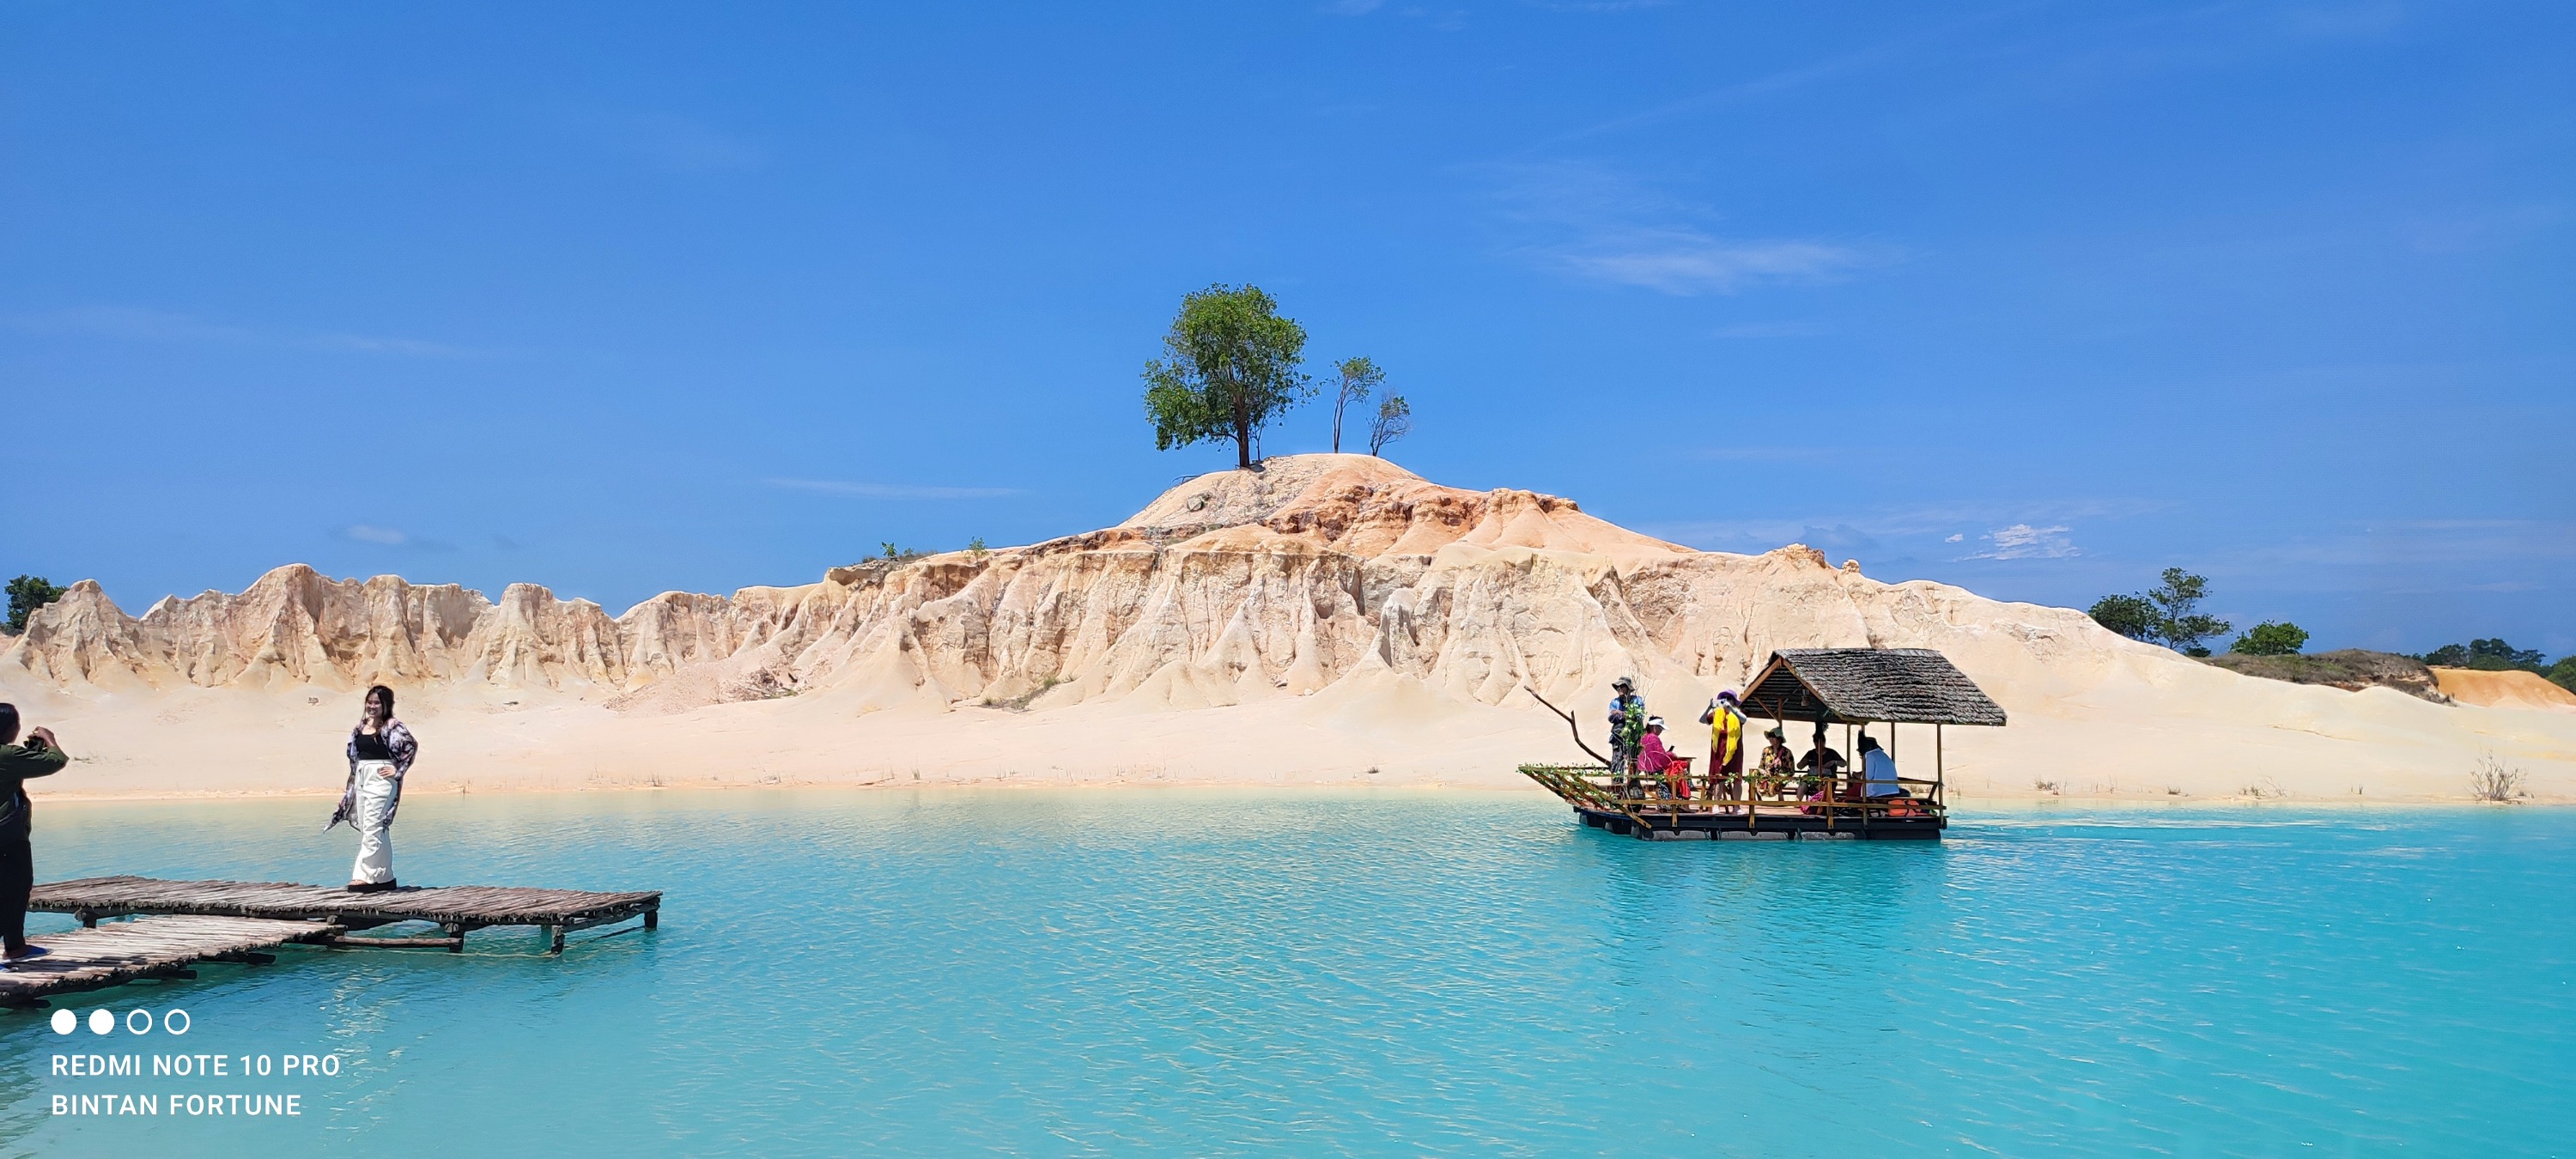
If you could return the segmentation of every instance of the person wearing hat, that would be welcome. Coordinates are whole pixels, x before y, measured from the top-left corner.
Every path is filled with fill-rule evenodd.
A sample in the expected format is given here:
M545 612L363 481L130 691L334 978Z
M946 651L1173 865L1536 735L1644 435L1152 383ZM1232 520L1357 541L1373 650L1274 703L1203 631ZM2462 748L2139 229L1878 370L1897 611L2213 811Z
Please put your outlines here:
M1635 766L1639 774L1658 797L1671 798L1674 794L1669 777L1674 761L1662 738L1665 725L1661 717L1648 717L1641 739Z
M1785 730L1777 725L1764 731L1767 746L1757 759L1756 772L1759 794L1776 797L1796 773L1795 759L1785 745Z
M1636 770L1636 763L1648 720L1645 702L1635 694L1633 679L1623 676L1613 681L1614 698L1610 705L1609 721L1611 727L1612 773L1618 784L1626 786Z
M1744 719L1737 693L1730 689L1721 692L1710 702L1699 722L1711 728L1710 755L1708 778L1711 800L1742 797Z

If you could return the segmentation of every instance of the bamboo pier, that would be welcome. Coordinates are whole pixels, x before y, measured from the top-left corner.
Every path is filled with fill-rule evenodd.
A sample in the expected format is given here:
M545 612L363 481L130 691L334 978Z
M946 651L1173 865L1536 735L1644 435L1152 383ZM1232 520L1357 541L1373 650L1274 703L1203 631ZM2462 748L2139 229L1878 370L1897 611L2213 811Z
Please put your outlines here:
M441 936L421 938L354 938L336 935L330 944L344 948L441 948L461 953L467 932L499 926L542 926L550 936L550 954L563 952L566 933L641 918L641 929L657 928L661 891L601 892L498 886L405 887L366 894L313 885L212 880L186 881L113 875L36 885L27 904L30 910L74 915L90 928L104 919L134 915L220 916L331 924L344 932L408 922L433 923Z
M105 988L148 979L194 979L194 966L210 962L265 964L274 960L269 951L296 944L329 944L345 933L344 927L326 922L218 916L158 915L28 939L47 953L13 962L0 975L0 1008L41 1009L50 997Z

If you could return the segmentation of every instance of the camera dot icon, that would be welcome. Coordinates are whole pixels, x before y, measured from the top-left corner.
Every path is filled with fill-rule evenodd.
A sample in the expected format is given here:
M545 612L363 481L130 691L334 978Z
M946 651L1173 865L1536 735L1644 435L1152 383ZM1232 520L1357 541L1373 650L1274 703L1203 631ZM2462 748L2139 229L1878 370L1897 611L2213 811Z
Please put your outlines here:
M51 1025L54 1032L60 1035L68 1035L74 1032L78 1024L78 1017L71 1010L63 1009L54 1012L51 1018Z
M110 1012L104 1009L93 1010L88 1020L89 1028L94 1035L107 1035L115 1028L116 1019Z

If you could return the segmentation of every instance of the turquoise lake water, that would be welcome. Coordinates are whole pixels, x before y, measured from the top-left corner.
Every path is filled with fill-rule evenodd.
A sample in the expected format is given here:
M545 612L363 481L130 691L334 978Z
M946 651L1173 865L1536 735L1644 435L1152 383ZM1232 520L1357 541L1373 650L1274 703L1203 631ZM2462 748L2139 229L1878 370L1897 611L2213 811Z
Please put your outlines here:
M2545 1154L2565 1152L2576 1065L2576 941L2562 896L2576 876L2576 810L2039 809L1959 817L1947 843L1647 843L1580 828L1554 800L1530 794L1014 790L666 793L413 799L396 827L402 879L668 890L663 928L584 941L551 960L534 932L475 934L469 954L285 952L273 967L205 967L201 979L73 998L76 1010L187 1010L189 1035L56 1036L41 1014L0 1015L10 1066L0 1098L0 1152L48 1156L363 1155L1326 1154ZM347 865L352 838L318 833L330 801L39 806L39 878L128 873L331 882ZM57 1052L337 1055L337 1077L75 1079L50 1075ZM83 1091L300 1093L304 1115L288 1118L54 1117L51 1095Z

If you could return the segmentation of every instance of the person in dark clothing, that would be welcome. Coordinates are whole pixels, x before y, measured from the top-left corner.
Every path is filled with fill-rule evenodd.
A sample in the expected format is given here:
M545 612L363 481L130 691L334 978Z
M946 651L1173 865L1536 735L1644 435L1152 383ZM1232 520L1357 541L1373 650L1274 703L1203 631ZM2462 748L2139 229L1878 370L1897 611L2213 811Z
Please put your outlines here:
M31 801L23 787L24 780L58 773L69 760L48 728L34 728L24 745L16 744L21 721L14 704L0 703L0 958L13 961L41 954L43 949L27 945L24 935L26 906L34 881L31 844Z

